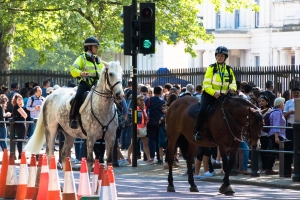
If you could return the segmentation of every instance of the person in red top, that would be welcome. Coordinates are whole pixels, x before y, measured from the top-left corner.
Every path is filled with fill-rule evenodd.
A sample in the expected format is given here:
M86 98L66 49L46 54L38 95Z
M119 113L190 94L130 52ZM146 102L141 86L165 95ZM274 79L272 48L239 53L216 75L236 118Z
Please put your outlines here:
M147 128L148 118L146 110L147 109L144 102L144 95L138 95L137 98L137 109L138 113L140 111L142 112L141 123L139 123L138 122L137 127L138 131L140 129ZM148 138L147 136L143 137L139 137L139 135L137 139L142 139L143 144L143 148L146 155L148 159L147 162L147 164L154 164L154 161L150 159L150 153L148 143ZM131 163L131 159L130 158L132 151L132 141L128 149L128 153L127 160L130 164Z

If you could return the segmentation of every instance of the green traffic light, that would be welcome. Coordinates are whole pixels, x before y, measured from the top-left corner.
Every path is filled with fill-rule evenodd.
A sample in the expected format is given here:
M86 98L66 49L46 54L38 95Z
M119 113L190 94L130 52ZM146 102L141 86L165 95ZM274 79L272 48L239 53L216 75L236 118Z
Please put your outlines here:
M147 39L143 41L143 47L146 49L150 49L152 45L151 41Z

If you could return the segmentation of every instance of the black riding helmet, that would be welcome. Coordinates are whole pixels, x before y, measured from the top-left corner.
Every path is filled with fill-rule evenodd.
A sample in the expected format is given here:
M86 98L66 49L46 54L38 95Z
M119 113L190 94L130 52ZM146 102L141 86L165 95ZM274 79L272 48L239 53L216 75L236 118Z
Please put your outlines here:
M228 49L224 46L220 46L216 48L218 49L215 50L215 58L217 54L224 54L225 55L225 59L229 58L228 57Z
M95 37L91 36L92 37L88 37L84 42L84 51L87 52L87 51L92 49L92 46L100 46L99 40Z

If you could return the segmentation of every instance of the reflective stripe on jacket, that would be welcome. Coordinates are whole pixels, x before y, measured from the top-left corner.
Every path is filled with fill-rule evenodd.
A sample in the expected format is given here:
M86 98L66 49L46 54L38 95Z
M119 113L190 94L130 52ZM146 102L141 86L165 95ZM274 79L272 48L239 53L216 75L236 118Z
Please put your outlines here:
M91 85L100 78L98 77L96 77L96 71L97 70L99 76L102 69L104 65L100 60L100 64L95 63L94 67L94 63L92 62L87 60L86 57L85 53L77 57L77 58L74 63L71 67L70 72L73 78L80 78L79 81L81 81L86 78L84 78L80 77L80 73L84 71L88 73L88 75L86 79L87 82ZM95 70L95 65L96 66L96 69L96 70Z
M226 64L223 66L216 63L217 68L217 72L215 74L214 71L214 66L208 66L205 75L203 82L203 89L204 91L212 96L214 96L215 92L219 92L225 94L229 88L230 88L235 91L237 90L236 81L233 72L232 68L228 68L230 69L230 74L232 78L232 82L230 84L229 81L229 74L227 70Z

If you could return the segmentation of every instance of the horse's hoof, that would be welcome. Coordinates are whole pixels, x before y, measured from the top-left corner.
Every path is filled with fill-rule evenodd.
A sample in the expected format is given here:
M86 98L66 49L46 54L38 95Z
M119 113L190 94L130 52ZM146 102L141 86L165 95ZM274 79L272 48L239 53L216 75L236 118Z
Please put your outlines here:
M219 192L222 194L229 195L233 195L231 194L235 193L231 186L232 185L225 186L227 185L221 184L223 185L219 188Z
M175 192L175 190L174 186L168 186L167 188L167 192Z
M198 188L197 187L197 186L193 187L190 187L190 192L199 192Z

